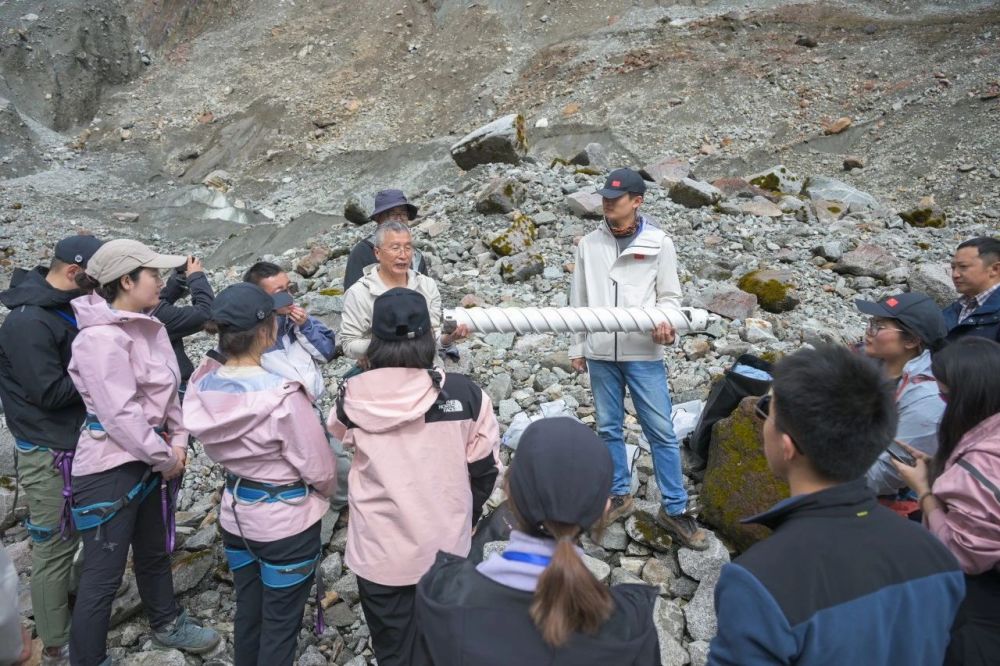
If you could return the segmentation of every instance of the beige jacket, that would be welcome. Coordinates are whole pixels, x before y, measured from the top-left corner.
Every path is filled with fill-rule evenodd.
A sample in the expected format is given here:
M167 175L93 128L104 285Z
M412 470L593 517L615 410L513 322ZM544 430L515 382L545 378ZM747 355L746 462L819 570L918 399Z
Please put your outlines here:
M371 264L364 269L363 277L347 290L345 297L340 336L343 352L348 357L356 360L365 357L371 337L371 325L374 300L389 289L380 278L378 271L379 264ZM440 338L442 311L441 297L434 280L410 269L406 287L423 294L427 301L435 340Z
M648 216L642 216L642 228L630 246L619 254L617 243L604 222L582 239L577 247L575 269L570 289L570 305L574 307L680 307L681 294L677 268L677 258L673 242ZM607 361L646 361L663 359L664 348L653 341L649 333L593 333L574 335L568 357Z

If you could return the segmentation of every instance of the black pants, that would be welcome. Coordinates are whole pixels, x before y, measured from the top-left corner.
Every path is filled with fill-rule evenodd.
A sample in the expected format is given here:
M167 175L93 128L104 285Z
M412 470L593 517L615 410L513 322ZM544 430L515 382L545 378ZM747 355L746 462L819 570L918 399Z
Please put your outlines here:
M151 627L158 629L174 620L180 611L174 597L170 555L166 553L165 533L159 489L155 489L143 502L136 499L117 512L113 518L99 527L80 533L84 549L82 572L71 622L70 641L71 663L75 666L95 666L106 658L106 643L113 600L125 572L130 544L132 549L134 571L139 594ZM95 474L73 477L74 505L84 506L102 502L114 502L128 493L140 480L148 466L138 461Z
M960 608L952 629L951 640L946 656L945 665L986 666L1000 663L1000 573L994 571L976 576L966 576L966 596Z
M237 601L234 644L235 652L235 666L292 666L295 656L298 634L303 622L303 612L316 573L296 586L276 589L263 586L260 574L260 565L254 562L233 572ZM274 564L293 564L313 558L321 551L321 522L316 523L301 533L272 542L244 541L238 534L234 535L223 529L223 540L226 547L246 550L246 544L255 556Z
M408 666L411 661L415 631L414 610L416 585L397 587L381 585L357 576L361 605L371 634L373 647L379 666Z

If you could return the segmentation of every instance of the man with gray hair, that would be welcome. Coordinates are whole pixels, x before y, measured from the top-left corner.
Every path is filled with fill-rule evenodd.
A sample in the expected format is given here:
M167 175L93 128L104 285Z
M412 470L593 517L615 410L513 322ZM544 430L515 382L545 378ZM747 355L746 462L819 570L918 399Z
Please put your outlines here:
M440 294L435 281L413 269L414 251L410 229L402 221L388 220L380 225L374 236L374 252L377 263L365 267L361 278L348 289L345 296L342 322L340 334L342 346L345 355L358 361L358 365L363 369L367 367L367 351L371 336L372 315L375 298L393 288L402 287L416 291L424 296L428 304L434 336L441 346L447 347L469 334L467 327L461 326L452 334L441 334L442 305Z
M402 190L388 189L376 193L375 206L370 218L378 225L391 221L402 223L412 222L417 216L418 208L407 200ZM375 248L375 233L358 242L352 249L348 258L343 284L346 293L363 275L365 268L376 263ZM419 251L413 250L411 258L411 269L426 276L428 271L425 259Z

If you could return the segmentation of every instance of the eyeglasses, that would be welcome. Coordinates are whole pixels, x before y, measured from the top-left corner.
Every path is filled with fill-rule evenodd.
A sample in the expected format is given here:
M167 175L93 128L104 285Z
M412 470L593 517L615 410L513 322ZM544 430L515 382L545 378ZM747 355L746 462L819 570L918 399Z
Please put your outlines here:
M767 420L770 414L770 409L773 397L773 393L770 392L760 398L755 405L755 414L762 420ZM789 433L785 432L785 434L789 436L796 450L799 454L803 454L802 450L795 440Z
M377 248L383 251L394 255L405 254L412 254L414 249L412 245L397 245L388 245Z
M902 332L902 329L885 323L879 323L874 320L870 320L866 328L866 333L871 336L877 336L880 332L884 330Z

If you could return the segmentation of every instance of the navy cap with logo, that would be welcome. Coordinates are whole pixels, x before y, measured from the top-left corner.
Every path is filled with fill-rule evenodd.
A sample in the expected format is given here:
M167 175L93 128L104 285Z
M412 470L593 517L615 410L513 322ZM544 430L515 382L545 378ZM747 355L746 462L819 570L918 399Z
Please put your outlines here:
M286 292L280 292L270 295L255 284L243 282L229 286L216 296L211 307L211 320L227 332L238 332L252 330L272 312L294 303L291 295Z
M646 190L646 186L645 181L638 172L627 168L621 168L611 172L607 178L603 189L598 190L597 193L603 197L611 199L618 198L626 194L643 195Z
M946 337L948 330L940 308L928 295L917 292L906 292L885 297L876 302L855 300L856 306L861 313L871 316L896 320L905 328L921 339L924 344L930 347L937 346Z
M103 244L104 242L91 235L75 235L60 240L56 245L54 251L55 258L67 264L76 264L85 268L90 259Z
M431 321L426 298L418 292L404 288L393 288L378 296L374 302L372 318L372 335L384 341L398 341L419 338L431 330Z

